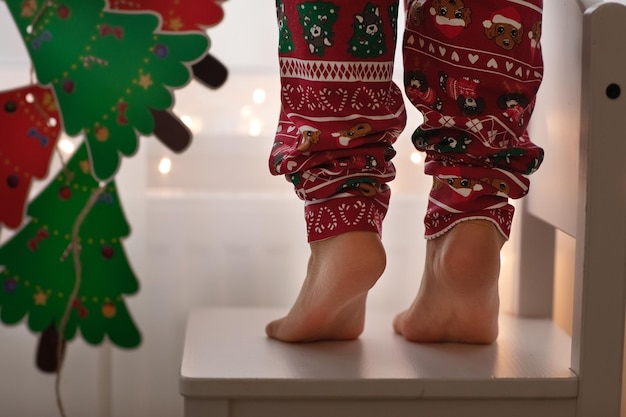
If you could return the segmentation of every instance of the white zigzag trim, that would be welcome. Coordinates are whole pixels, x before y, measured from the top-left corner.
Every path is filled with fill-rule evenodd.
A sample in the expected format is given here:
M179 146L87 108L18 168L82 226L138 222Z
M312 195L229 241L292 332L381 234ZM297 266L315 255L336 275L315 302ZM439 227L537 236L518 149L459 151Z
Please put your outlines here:
M340 82L388 82L392 80L393 70L393 61L379 62L331 62L319 60L305 60L284 57L280 59L280 69L281 77L288 78L296 78L313 81Z

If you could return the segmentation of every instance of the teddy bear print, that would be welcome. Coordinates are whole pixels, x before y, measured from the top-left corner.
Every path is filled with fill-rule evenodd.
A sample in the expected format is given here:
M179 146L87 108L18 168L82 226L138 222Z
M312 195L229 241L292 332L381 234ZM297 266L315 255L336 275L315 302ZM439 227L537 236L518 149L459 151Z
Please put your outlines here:
M483 21L483 25L487 38L494 41L497 45L506 50L511 50L522 42L523 38L523 28L520 16L516 9L508 7L494 13L488 20Z
M536 21L531 28L532 29L528 32L528 36L531 42L531 46L534 48L539 49L540 47L540 43L542 31L542 22L540 21Z
M282 174L287 173L282 169L287 167L287 171L294 169L295 162L290 161L291 157L292 149L291 145L281 140L275 140L272 146L272 153L271 166L272 171L278 174Z
M495 190L493 194L502 197L508 197L510 192L510 185L505 181L501 179L496 178L492 179L486 178L482 178L481 182L491 185Z
M407 71L404 76L405 90L408 98L413 102L422 102L429 106L436 111L441 111L443 106L440 98L436 94L434 89L429 84L423 71L419 70L414 70L412 71Z
M471 79L468 77L464 77L457 79L449 76L443 72L439 72L439 81L441 89L451 98L456 101L458 108L464 115L472 117L479 115L485 110L485 100L479 96L477 91L480 81L476 79Z
M311 146L319 143L321 132L314 128L308 126L304 126L299 129L302 135L297 147L296 148L299 152L304 152L308 151Z
M326 166L332 166L332 170L333 169L340 171L356 167L364 171L375 170L379 164L376 158L371 155L368 154L364 155L357 155L349 157L350 158L343 157L331 160ZM327 154L330 160L333 154Z
M443 153L454 152L467 152L468 146L472 143L472 139L465 133L461 133L458 137L448 136L444 135L439 142L436 147L437 152Z
M459 35L463 29L467 28L471 21L471 9L465 5L463 0L434 0L429 11L434 18L436 24L441 32L448 38L453 38Z
M308 26L308 36L306 36L309 45L309 49L312 54L318 52L318 53L326 47L332 46L332 42L329 38L328 33L324 31L323 27L317 23L312 23L308 16L304 19ZM326 18L321 16L319 23L323 24L326 22Z
M333 133L332 136L339 138L339 143L343 146L348 146L351 140L362 137L372 132L373 128L370 124L365 122L362 122L355 125L349 129Z
M386 52L385 39L385 34L383 28L383 21L380 15L379 7L375 6L371 4L367 4L363 12L354 15L354 21L353 26L354 32L350 41L349 52L355 56L362 57L380 56Z
M311 2L305 2L298 5L298 11L303 32L303 36L311 54L324 55L326 48L334 45L333 40L334 35L333 31L333 27L337 19L337 6L332 3L321 1L315 1Z
M433 185L433 190L436 190L440 188L445 184L462 197L468 198L475 192L480 192L494 195L502 197L509 197L510 185L502 179L491 179L486 177L479 179L473 179L450 175L441 175L437 177L436 176Z
M284 3L280 3L282 4L276 6L276 10L279 33L279 51L282 53L286 53L290 52L294 50L294 45L292 40L292 36L288 26L287 16L285 12L285 7Z
M365 28L365 34L371 36L377 35L381 29L382 24L382 20L380 17L378 8L376 8L372 11L367 11L361 14L355 15L355 20L361 25ZM360 42L364 43L367 41L363 40Z
M440 175L434 178L433 186L433 190L437 190L446 185L455 192L463 197L468 198L475 192L483 191L484 187L480 180L467 178L451 175Z
M410 28L415 28L419 27L424 20L424 10L423 6L426 0L414 0L409 3L408 9L408 16L407 23Z
M357 178L351 179L345 182L336 192L342 192L346 190L356 190L362 195L366 197L373 197L377 195L379 186L376 181L370 178L365 177L363 178Z
M503 110L503 114L511 123L515 123L521 128L525 122L524 116L526 109L530 103L528 98L524 95L520 93L509 93L501 95L498 99L498 107Z

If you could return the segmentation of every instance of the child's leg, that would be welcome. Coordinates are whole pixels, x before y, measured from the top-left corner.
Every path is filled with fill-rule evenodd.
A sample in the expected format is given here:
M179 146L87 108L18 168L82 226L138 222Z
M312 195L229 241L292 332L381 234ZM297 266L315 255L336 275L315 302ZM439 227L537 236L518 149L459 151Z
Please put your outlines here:
M398 6L398 0L364 1L279 1L277 6L280 34L280 57L282 108L278 129L270 161L270 171L276 175L284 175L294 186L299 197L305 201L305 217L311 252L306 278L300 294L287 316L268 325L268 336L287 341L306 341L324 339L349 339L357 337L362 332L366 294L385 268L385 254L379 238L391 191L387 184L396 174L391 160L395 153L391 146L404 127L406 115L400 90L392 81Z
M412 306L396 318L393 326L397 332L414 341L431 341L492 342L497 336L499 252L510 231L513 209L507 198L521 198L528 192L529 182L526 177L539 167L544 153L528 139L527 127L541 81L543 68L539 39L541 30L542 0L413 0L407 7L408 18L404 41L405 86L407 94L415 106L423 113L425 121L412 136L415 146L427 154L425 170L434 180L425 221L428 257L421 288Z

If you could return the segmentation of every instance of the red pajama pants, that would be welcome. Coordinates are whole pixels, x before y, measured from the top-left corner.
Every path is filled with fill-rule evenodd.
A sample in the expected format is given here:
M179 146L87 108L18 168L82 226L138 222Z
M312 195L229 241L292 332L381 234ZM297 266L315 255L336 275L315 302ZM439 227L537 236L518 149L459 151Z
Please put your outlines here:
M425 173L434 176L425 221L426 238L436 238L464 220L484 219L492 222L506 238L509 234L514 212L508 200L524 197L530 187L527 176L539 168L544 152L529 140L527 128L543 73L540 44L542 0L412 0L406 6L407 17L403 43L404 90L409 100L424 115L424 122L412 136L416 148L426 153ZM406 115L401 92L392 80L397 28L398 0L367 0L293 1L277 0L282 109L269 164L272 174L286 176L305 203L305 216L309 241L316 241L350 231L372 231L380 233L390 198L389 182L395 177L392 145L405 126Z

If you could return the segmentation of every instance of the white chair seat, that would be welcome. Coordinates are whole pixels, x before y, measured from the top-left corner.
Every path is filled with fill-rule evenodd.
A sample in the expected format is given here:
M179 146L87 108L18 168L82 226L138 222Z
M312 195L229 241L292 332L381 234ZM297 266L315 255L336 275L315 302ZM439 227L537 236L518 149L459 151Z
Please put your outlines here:
M393 333L391 326L393 314L369 313L365 332L359 340L346 342L321 342L309 344L285 344L264 337L264 326L269 321L280 316L284 311L272 309L205 308L194 311L189 317L181 374L180 391L185 399L186 417L215 416L319 416L341 408L341 416L379 416L383 409L390 415L418 412L439 413L453 413L457 416L492 415L497 410L508 416L530 416L540 409L552 416L572 416L578 387L576 376L569 370L571 339L548 320L522 319L504 315L500 318L501 335L497 343L487 346L455 344L414 344Z

